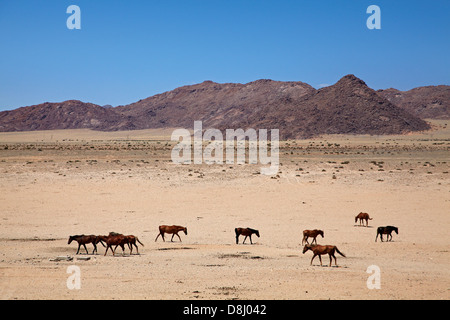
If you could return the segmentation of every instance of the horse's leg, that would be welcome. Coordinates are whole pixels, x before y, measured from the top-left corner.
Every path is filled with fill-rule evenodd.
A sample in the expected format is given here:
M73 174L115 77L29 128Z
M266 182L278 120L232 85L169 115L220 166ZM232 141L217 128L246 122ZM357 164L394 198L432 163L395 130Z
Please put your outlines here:
M84 247L86 251L86 254L88 254L88 252L87 248L85 244L83 244Z
M180 241L181 242L182 242L181 238L178 234L177 232L176 234L178 237Z
M319 256L320 264L322 267L322 261L320 253Z
M97 251L97 247L95 243L93 242L94 249L92 254L95 254L93 253Z
M155 243L156 242L158 238L161 234L160 232L155 239Z
M244 244L246 239L247 239L248 236L245 236L243 243Z
M311 244L315 242L317 244L316 236L317 237L316 235L313 239L312 243Z
M310 264L311 266L314 259L316 256L315 252L311 260ZM319 257L320 257L320 256L319 255Z
M78 243L78 248L76 254L78 254L81 246L81 243Z
M110 246L108 243L106 249L104 256L106 256L107 253L109 248L110 248Z
M249 237L251 245L252 243L253 245L251 235Z
M236 235L236 244L238 244L239 235Z

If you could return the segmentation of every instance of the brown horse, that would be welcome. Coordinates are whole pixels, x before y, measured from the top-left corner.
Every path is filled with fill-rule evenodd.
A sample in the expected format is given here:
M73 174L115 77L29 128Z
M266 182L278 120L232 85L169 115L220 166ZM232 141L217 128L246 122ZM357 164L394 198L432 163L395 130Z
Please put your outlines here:
M103 236L98 236L99 239L106 242L107 246L106 245L105 257L110 248L113 253L113 255L115 255L115 251L117 247L117 246L121 246L124 255L124 247L126 243L127 245L127 241L124 235L114 233L113 235ZM115 245L116 246L114 249L111 247Z
M78 254L80 249L81 245L83 245L85 249L88 255L88 251L85 244L92 243L94 247L92 254L94 254L94 252L97 252L97 245L99 242L104 246L105 246L103 242L95 235L72 235L74 236L69 236L68 244L69 244L73 241L77 241L78 243L78 248L76 254Z
M335 256L335 252L339 253L341 256L345 257L345 255L339 251L337 247L332 245L324 245L326 246L318 245L306 244L303 250L303 254L309 250L311 250L314 254L311 260L310 266L311 265L314 258L318 255L319 257L320 263L322 267L322 264L321 255L326 254L328 254L330 258L330 268L332 263L332 258L333 256L335 260L335 264L337 267L337 260Z
M380 235L380 238L383 243L383 234L386 234L387 236L387 241L393 241L392 240L392 231L394 231L397 235L398 233L398 228L393 226L388 226L384 227L378 227L377 229L377 233L376 237L375 242L377 242L378 235ZM390 240L389 239L390 236Z
M139 254L138 250L138 246L136 245L136 241L137 242L143 246L144 246L136 236L132 235L129 235L125 236L125 237L130 250L130 255L132 254L133 244L136 248L137 254Z
M240 235L246 236L245 237L243 243L244 244L248 236L250 239L250 243L253 244L251 238L252 234L256 234L259 238L260 236L259 231L251 228L235 228L236 240L236 244L238 244L238 240Z
M360 212L355 218L355 224L359 218L360 226L362 222L363 227L364 225L363 219L364 220L366 221L366 225L368 228L368 220L372 220L372 218L370 218L368 213Z
M309 244L308 239L310 237L314 238L313 239L311 243L317 242L316 237L319 235L321 235L323 239L324 235L324 232L321 230L315 229L313 230L304 230L303 233L302 245L303 245L305 241L308 245Z
M143 246L144 246L136 236L132 235L125 235L118 233L114 232L110 232L108 236L123 236L125 237L124 244L127 244L130 250L130 255L132 254L133 246L133 244L136 248L137 254L139 254L138 249L136 242L138 242ZM114 248L114 253L115 251L119 245L119 244Z
M165 242L164 233L172 234L171 242L173 242L173 238L176 234L177 235L180 241L181 242L182 242L180 237L178 234L178 232L183 231L187 236L187 228L185 227L175 225L169 226L165 225L161 225L160 227L159 225L159 233L156 238L155 241L156 242L159 236L162 236L163 241Z

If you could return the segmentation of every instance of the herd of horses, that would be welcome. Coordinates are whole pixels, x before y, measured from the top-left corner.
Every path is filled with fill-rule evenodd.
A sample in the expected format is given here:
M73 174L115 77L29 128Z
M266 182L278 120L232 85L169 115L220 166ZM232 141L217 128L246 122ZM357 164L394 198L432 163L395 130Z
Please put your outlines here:
M137 243L144 246L136 236L132 235L125 235L114 232L110 232L107 236L101 235L75 235L69 237L68 244L75 240L78 244L78 248L76 254L79 254L82 244L88 255L86 245L91 243L94 247L92 254L97 253L97 244L99 243L106 247L105 256L110 248L113 255L119 245L122 249L122 254L125 254L125 246L128 246L131 256L133 249L133 245L136 249L137 254L139 254ZM322 267L322 262L321 255L329 254L330 266L331 267L333 258L337 267L336 252L342 256L346 257L335 245L321 245L317 244L317 238L319 235L324 238L324 230L313 229L315 230L304 230L302 240L303 250L303 254L310 250L314 253L310 263L311 266L315 257L319 255L320 264ZM171 242L176 234L181 242L181 238L178 233L183 232L187 236L187 228L182 226L174 225L170 226L166 225L160 225L158 234L155 239L155 243L160 236L165 243L165 234L172 234ZM246 239L249 238L251 244L253 244L251 236L254 234L260 238L259 230L248 228L235 228L236 244L239 244L239 238L241 235L245 237L242 243L245 244ZM388 241L392 241L392 232L398 233L398 228L393 226L386 226L382 227L378 227L375 242L377 241L379 235L382 242L385 234ZM364 226L364 219L366 222L366 227L368 227L368 221L373 219L366 213L360 212L355 218L355 224L359 218L360 225ZM308 241L309 238L313 238L310 244Z

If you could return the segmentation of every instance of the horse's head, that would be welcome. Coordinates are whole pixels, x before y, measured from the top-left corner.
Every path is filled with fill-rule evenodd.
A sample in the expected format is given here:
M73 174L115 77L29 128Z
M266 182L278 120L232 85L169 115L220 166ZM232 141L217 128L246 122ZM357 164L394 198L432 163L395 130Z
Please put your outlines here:
M323 239L324 237L324 231L323 230L319 230L318 235L319 233L322 237Z
M303 249L303 253L302 251L303 254L307 252L307 251L311 249L311 245L310 244L306 244Z
M73 236L69 236L68 244L70 244L74 239L74 237Z
M186 236L187 234L187 228L186 226L183 230L185 234Z
M396 226L393 230L397 233L395 234L398 234L398 228Z
M259 230L254 229L247 227L246 229L252 233L250 234L255 234L259 237L260 237Z

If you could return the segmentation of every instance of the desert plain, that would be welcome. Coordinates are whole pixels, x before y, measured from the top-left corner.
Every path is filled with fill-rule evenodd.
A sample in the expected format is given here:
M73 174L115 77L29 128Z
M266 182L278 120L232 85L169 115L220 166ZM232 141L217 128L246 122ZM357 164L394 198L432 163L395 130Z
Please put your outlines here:
M274 176L260 175L261 164L179 165L171 162L171 151L176 142L170 141L171 129L110 132L83 130L66 130L0 133L0 299L209 299L214 300L237 299L301 300L306 299L450 299L450 129L448 120L430 120L434 128L428 132L391 136L329 135L312 139L280 141L280 172ZM76 256L77 244L68 242L69 235L84 234L105 235L112 231L137 236L144 246L139 245L139 254L118 248L114 256L99 244L97 254L92 254L92 245L88 244L89 255L82 249ZM304 229L324 229L324 238L318 237L318 243L336 245L347 257L337 256L337 266L329 267L329 256L323 256L323 267L317 257L310 266L312 252L302 253L302 233ZM180 233L181 243L177 237L155 240L161 224L187 226L188 234ZM251 227L259 230L260 238L252 236L253 243L235 244L235 227ZM390 242L375 241L377 226L393 225L400 229ZM81 287L73 290L68 287L68 266L79 266ZM366 271L375 264L379 269L380 289L368 288L367 281L372 274ZM367 227L355 223L354 218L360 212L368 212L372 219ZM73 257L72 261L51 261L60 256Z

